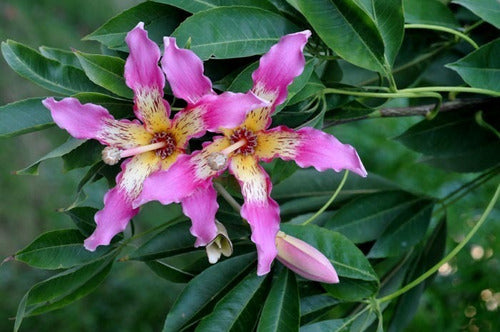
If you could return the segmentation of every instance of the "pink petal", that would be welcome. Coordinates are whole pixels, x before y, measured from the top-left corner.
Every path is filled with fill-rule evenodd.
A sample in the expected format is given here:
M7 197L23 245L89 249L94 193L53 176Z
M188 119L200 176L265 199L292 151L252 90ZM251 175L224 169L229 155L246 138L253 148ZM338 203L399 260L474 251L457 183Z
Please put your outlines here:
M116 187L107 192L104 198L104 208L96 213L95 220L97 227L91 236L84 241L84 245L87 250L94 251L99 245L109 245L113 237L124 230L128 224L129 221L138 213L139 209L135 209L133 208L129 198L125 192Z
M258 143L255 154L260 160L269 161L277 157L286 160L293 160L301 167L307 167L312 166L321 171L328 169L332 169L338 172L344 169L347 169L365 177L367 173L355 149L350 145L339 142L334 136L327 134L322 131L308 127L295 131L284 126L280 126L258 134Z
M140 22L135 28L128 33L125 39L130 51L130 53L126 61L124 75L126 80L126 84L135 92L144 88L154 89L162 92L165 84L165 77L158 65L160 57L160 49L155 43L148 38L148 33L144 29L144 23Z
M211 184L206 187L201 187L193 192L192 194L181 201L183 213L190 218L192 222L192 226L190 229L191 234L196 237L195 247L205 246L213 240L217 235L218 230L215 221L215 215L219 206L217 202L217 193Z
M294 79L302 73L305 63L303 52L304 47L311 34L309 30L283 36L278 43L273 46L266 54L261 57L259 67L252 75L254 83L252 91L262 98L271 102L272 106L272 110L286 99L287 93L287 87L291 84Z
M271 264L277 254L275 239L276 235L279 230L280 217L278 204L269 196L272 186L268 175L252 156L235 155L231 160L230 165L230 170L235 176L240 184L245 203L242 205L241 216L249 222L252 232L251 240L256 244L258 255L258 263L257 274L262 275L267 274L270 270Z
M286 234L282 232L278 232L276 239L276 244L278 251L277 259L290 269L300 275L308 279L321 282L330 283L338 283L339 281L338 276L334 268L328 259L319 251L307 243L301 240Z
M72 136L79 139L98 139L105 126L107 121L114 121L114 119L105 108L90 103L82 105L76 98L65 98L58 102L53 97L42 100L44 106L50 110L54 122L61 128L66 130Z
M268 105L268 102L258 97L250 91L244 94L238 93L226 92L220 95L207 95L201 98L200 101L192 107L202 109L201 116L207 130L212 131L216 131L221 128L233 128L239 126L245 119L248 112L254 109Z
M189 104L195 104L203 95L210 94L214 94L210 79L203 75L203 64L196 54L190 50L184 49L179 49L176 43L176 39L172 37L164 37L164 42L165 48L162 60L162 68L169 82L174 95L178 98L184 99Z

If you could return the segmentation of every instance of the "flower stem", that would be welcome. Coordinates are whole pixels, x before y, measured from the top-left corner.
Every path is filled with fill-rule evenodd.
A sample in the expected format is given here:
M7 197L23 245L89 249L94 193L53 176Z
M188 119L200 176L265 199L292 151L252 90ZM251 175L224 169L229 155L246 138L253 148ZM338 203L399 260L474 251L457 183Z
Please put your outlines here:
M214 186L217 192L221 194L221 195L227 202L232 207L239 213L241 209L241 205L232 197L222 185L216 182L214 182Z
M458 254L458 253L470 240L476 233L485 221L488 216L493 208L498 199L500 195L500 184L496 190L486 209L477 223L465 237L450 253L431 268L424 273L416 279L404 287L393 293L379 299L377 300L381 303L384 302L389 301L405 293L419 284L436 272L440 266L447 262Z
M425 24L405 24L404 27L406 29L425 29L439 31L446 32L454 35L466 41L477 50L479 47L472 39L463 33L453 29L442 26Z
M302 225L306 225L313 221L314 220L325 211L338 195L345 183L347 179L349 172L350 171L346 170L342 179L339 185L336 190L328 201L312 216L301 224Z

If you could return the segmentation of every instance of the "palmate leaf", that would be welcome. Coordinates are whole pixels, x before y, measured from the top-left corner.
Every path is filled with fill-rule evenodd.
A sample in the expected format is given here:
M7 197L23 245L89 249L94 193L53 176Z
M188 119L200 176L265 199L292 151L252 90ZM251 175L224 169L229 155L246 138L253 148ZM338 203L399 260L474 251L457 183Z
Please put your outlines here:
M75 267L60 273L52 277L33 286L25 295L19 304L14 327L14 331L18 331L24 317L35 315L54 310L65 306L81 298L96 289L108 274L112 266L115 255L109 254L100 259L88 264Z
M282 16L260 8L232 6L233 7L220 7L196 13L187 19L173 32L172 36L177 38L177 45L183 45L191 38L190 48L204 61L212 56L219 59L243 57L265 53L285 34L299 31L301 29Z
M71 95L80 92L105 92L105 90L91 82L82 70L72 66L69 66L43 56L35 50L23 44L10 40L1 43L1 47L2 53L9 66L21 76L26 78L46 89L64 95Z
M247 254L240 256L234 257L216 264L207 269L190 281L172 307L167 316L163 331L180 331L201 317L213 308L214 303L232 288L236 282L244 277L255 260L255 254Z
M386 74L388 69L387 62L384 56L384 42L378 29L371 17L363 10L362 10L354 0L297 0L297 4L300 11L325 43L329 47L347 61L364 68Z
M278 275L273 279L271 289L265 301L257 328L258 332L298 331L300 320L300 308L298 288L294 273L286 268L281 268L280 271L276 271Z
M236 331L252 330L252 326L255 326L267 288L268 281L268 276L258 276L255 270L251 270L244 279L240 282L226 295L216 304L211 314L202 319L194 331L203 332ZM273 331L269 329L265 331Z
M273 6L269 1L265 0L189 0L185 1L171 0L155 0L155 2L163 3L177 7L193 14L202 11L214 8L228 6L242 6L255 7L272 11L276 11L276 7Z
M467 83L471 86L477 88L488 89L494 91L500 92L500 39L495 40L480 47L463 58L445 66L456 71L463 79Z
M145 28L148 32L148 37L160 45L163 43L163 37L171 34L174 29L187 17L186 13L173 7L163 4L146 1L117 15L104 24L95 31L85 37L84 40L94 40L99 42L111 49L128 52L128 48L125 42L126 34L136 26L140 22L145 22Z
M32 98L11 103L0 107L0 138L11 137L44 129L54 125L48 109L40 102L45 98Z
M14 258L31 266L44 269L56 269L69 268L74 266L88 263L99 258L110 251L110 248L101 246L96 251L92 252L85 249L83 245L84 236L77 229L63 229L44 233L38 237L30 244L25 248L19 251L15 254Z

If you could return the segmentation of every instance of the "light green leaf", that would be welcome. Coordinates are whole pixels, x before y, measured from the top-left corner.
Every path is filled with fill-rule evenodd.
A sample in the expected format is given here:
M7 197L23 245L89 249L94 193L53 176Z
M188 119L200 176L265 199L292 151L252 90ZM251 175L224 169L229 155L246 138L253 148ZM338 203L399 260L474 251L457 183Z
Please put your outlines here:
M300 10L317 33L326 44L329 47L346 60L358 66L385 74L388 70L384 56L384 42L375 24L368 14L364 11L352 0L298 0L297 3Z
M11 103L0 107L0 138L17 136L22 134L41 130L54 125L50 112L42 103L43 98L32 98Z
M103 92L104 90L90 81L82 70L72 66L65 65L57 61L47 58L43 56L35 50L23 44L10 40L6 42L2 42L1 47L2 53L9 66L21 76L26 78L46 89L65 95L69 95L80 92Z
M235 282L247 274L249 266L255 261L255 254L247 254L228 259L218 263L205 270L189 282L172 307L167 316L163 330L164 332L173 331L177 332L189 325L193 320L200 319L204 313L213 308L214 303L233 287Z
M100 86L114 93L119 96L131 99L133 98L133 92L126 84L123 74L125 63L123 59L117 57L79 52L74 52L80 62L83 69L91 81Z
M249 274L215 305L212 313L201 320L195 331L200 332L237 331L248 330L257 321L266 289L266 276L258 276L255 271L250 271Z
M22 175L38 175L38 168L41 162L49 159L58 158L63 156L77 148L83 144L86 140L78 140L74 138L70 137L67 141L58 147L39 159L35 162L23 169L16 171L15 174Z
M431 218L431 214L434 206L434 202L427 200L421 200L405 210L395 218L375 243L369 252L368 257L373 258L378 258L398 256L407 251L414 245L420 242L425 235Z
M163 3L177 7L193 14L202 11L210 9L219 7L232 6L242 6L255 7L272 11L276 11L276 8L270 3L266 0L190 0L186 1L170 0L155 0L155 2Z
M178 45L184 45L191 37L191 49L201 58L205 60L213 56L220 59L242 57L265 53L285 34L299 31L300 29L284 17L269 11L251 7L220 7L196 13L187 19L171 35L177 38Z
M463 58L453 63L446 65L446 67L455 70L471 87L486 89L500 92L500 39L497 39L487 44L483 45L478 49L472 52Z
M94 252L87 251L82 244L85 238L77 229L66 229L47 232L41 235L25 248L15 254L15 259L23 262L31 266L43 269L56 269L69 268L78 265L84 264L97 259L109 251L110 247L100 247Z
M181 23L186 16L182 11L170 6L149 1L146 1L115 16L95 31L85 37L84 40L94 40L99 42L111 49L129 52L125 40L126 34L136 26L140 21L145 23L145 28L148 32L148 37L158 44L162 44L164 36L170 35L175 28Z
M481 18L487 22L492 24L498 29L500 29L500 3L496 0L453 0L452 2L463 6L468 9Z
M355 243L362 243L376 239L383 233L387 226L395 218L405 209L409 207L418 200L418 198L404 191L388 191L362 196L341 207L324 225L324 227L341 233Z
M295 274L286 268L282 268L277 277L273 279L272 286L262 309L261 316L257 328L257 332L270 332L289 331L291 332L299 330L300 316L299 296Z
M460 27L454 15L448 7L439 0L403 0L403 5L405 18L405 22L409 23L424 24L447 26L453 28Z

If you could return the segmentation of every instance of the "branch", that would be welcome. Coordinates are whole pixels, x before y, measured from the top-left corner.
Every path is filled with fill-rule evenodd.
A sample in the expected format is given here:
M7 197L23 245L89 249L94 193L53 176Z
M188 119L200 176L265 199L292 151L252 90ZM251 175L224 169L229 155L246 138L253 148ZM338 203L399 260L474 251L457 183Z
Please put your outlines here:
M352 122L371 118L394 117L419 116L427 116L432 111L436 104L428 104L426 105L422 105L409 107L393 108L382 108L370 114L353 118L333 120L325 123L323 127L324 128L350 122ZM498 107L500 99L498 98L476 98L472 99L464 99L453 101L443 103L438 112L462 111L469 110L486 110Z

